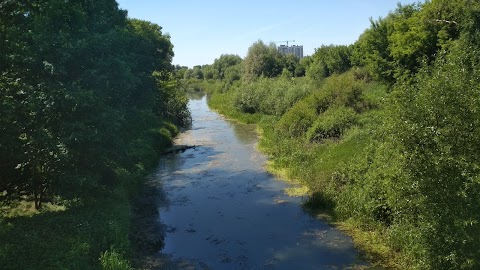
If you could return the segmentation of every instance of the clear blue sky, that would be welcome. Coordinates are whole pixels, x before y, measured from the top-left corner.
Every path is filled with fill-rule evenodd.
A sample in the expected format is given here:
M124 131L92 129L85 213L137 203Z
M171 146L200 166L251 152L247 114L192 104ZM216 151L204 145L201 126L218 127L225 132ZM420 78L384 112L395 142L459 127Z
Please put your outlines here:
M303 0L275 0L237 0L233 1L223 0L117 0L120 8L128 10L129 17L147 20L158 24L163 27L163 32L170 34L174 48L175 56L172 63L190 67L197 65L210 64L222 54L237 54L244 58L250 45L260 39L267 43L274 41L296 40L289 44L304 45L304 55L312 55L315 49L322 45L337 44L349 45L355 42L363 31L370 26L369 17L377 19L386 15L397 7L397 3L407 4L419 2L415 0Z

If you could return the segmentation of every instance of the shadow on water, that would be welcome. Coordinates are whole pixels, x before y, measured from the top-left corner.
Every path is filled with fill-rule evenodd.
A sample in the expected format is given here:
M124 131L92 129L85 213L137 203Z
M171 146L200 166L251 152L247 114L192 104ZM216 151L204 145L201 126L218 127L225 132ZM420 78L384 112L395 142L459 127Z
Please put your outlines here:
M180 153L170 154L162 158L157 172L152 178L152 182L158 190L157 204L162 238L164 244L161 252L149 258L150 262L145 269L364 269L369 267L355 249L350 238L304 211L301 206L302 198L289 196L284 193L287 183L276 179L264 169L266 158L254 148L257 142L254 127L227 122L222 117L208 109L205 98L189 101L193 117L192 128L182 133L177 139L176 144L200 146Z

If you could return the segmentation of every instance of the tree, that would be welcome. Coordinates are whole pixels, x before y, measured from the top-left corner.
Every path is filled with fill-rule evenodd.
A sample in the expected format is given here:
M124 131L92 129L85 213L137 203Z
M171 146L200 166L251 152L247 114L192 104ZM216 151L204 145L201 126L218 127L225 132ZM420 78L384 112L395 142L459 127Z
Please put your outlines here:
M394 79L393 74L393 60L390 53L388 38L388 33L391 32L391 16L377 21L370 19L371 27L364 32L355 43L352 55L352 63L357 66L366 67L369 72L375 80L392 83Z
M242 61L241 57L237 55L229 54L223 54L217 59L215 59L213 65L212 63L212 67L215 71L215 78L220 80L224 79L226 75L225 76L226 70L230 67L235 66L241 63Z
M386 17L375 21L371 19L371 27L364 32L355 44L352 57L354 65L366 67L374 79L393 84L400 78L407 78L414 75L426 64L433 63L438 53L442 50L448 50L451 43L459 38L463 26L468 24L468 19L464 14L467 9L475 3L474 1L460 0L450 1L440 0L438 1L430 1L423 4L398 5L397 9Z
M263 41L259 40L253 44L249 47L247 55L244 61L243 69L243 77L248 80L251 80L262 76L267 77L274 77L282 73L283 67L283 55L279 53L274 43L269 44L271 45L266 45Z
M310 56L306 56L299 60L294 72L295 73L295 77L302 77L306 75L306 71L312 62L312 57Z

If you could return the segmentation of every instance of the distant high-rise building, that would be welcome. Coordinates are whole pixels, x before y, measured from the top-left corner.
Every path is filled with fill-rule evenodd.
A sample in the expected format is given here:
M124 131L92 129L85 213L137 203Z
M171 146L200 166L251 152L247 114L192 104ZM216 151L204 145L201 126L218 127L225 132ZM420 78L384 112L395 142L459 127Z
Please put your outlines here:
M288 54L292 54L299 58L299 59L303 58L303 45L293 45L291 46L281 45L278 47L278 51L283 54L287 55Z

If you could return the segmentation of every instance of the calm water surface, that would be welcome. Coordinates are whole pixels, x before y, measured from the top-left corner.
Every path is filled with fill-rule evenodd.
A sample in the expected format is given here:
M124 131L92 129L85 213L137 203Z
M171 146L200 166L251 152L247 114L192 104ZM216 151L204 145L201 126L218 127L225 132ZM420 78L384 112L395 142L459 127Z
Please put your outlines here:
M209 109L206 102L206 96L199 99L191 99L189 105L193 119L192 127L177 138L175 143L179 145L198 145L198 147L164 157L159 167L156 177L161 180L161 188L166 197L159 210L161 222L166 226L165 245L161 252L177 262L177 268L185 269L362 269L367 266L353 246L351 239L322 221L311 216L301 208L301 198L288 196L284 192L287 184L277 179L265 170L266 157L256 150L257 138L255 127L231 122Z

